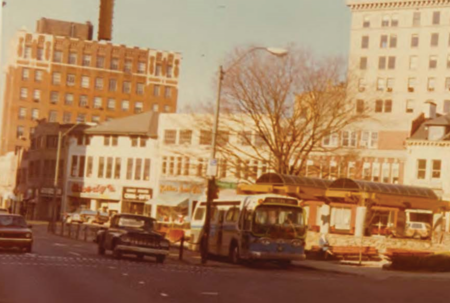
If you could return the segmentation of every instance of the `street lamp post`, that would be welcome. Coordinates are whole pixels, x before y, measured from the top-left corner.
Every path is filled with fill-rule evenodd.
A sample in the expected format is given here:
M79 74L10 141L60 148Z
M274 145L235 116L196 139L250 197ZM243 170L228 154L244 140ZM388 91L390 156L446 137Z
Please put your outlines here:
M211 147L210 166L212 161L215 161L217 166L216 156L218 127L219 123L220 105L222 85L222 82L228 70L232 69L236 66L246 57L251 53L258 50L262 50L266 51L272 55L279 57L283 57L288 54L287 50L280 48L253 47L246 52L229 66L227 70L223 70L223 66L219 66L219 72L217 96L216 102L214 119L212 137ZM206 264L208 257L211 214L211 208L213 200L213 196L216 186L216 180L217 168L208 180L207 189L206 215L203 236L201 243L201 251L202 263Z
M57 210L57 192L58 188L59 170L59 166L61 150L62 141L63 137L64 137L72 131L75 127L79 125L78 121L76 124L75 124L64 133L61 131L58 132L58 139L57 148L56 159L54 176L53 189L53 197L52 206L53 204L52 220L51 224L52 228L51 227L52 232L56 232ZM61 200L62 198L62 191L61 193Z

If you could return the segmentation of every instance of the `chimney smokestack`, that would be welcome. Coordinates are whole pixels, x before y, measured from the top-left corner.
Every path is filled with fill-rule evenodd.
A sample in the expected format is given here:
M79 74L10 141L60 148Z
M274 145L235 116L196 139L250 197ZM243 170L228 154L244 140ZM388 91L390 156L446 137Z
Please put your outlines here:
M100 0L99 24L98 35L98 41L102 40L111 41L112 39L113 16L114 8L114 0Z

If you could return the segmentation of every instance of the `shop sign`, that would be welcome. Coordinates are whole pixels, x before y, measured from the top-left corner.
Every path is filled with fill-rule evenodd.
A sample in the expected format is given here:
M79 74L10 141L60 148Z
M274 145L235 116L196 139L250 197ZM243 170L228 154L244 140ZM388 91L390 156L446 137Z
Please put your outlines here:
M139 188L129 187L125 187L123 188L123 192L122 199L125 201L132 201L145 202L151 199L152 197L153 190L150 188Z
M183 193L194 194L198 195L203 193L205 186L202 184L194 183L172 182L160 182L159 191L160 194L167 193Z
M108 184L104 185L94 184L88 184L76 182L69 182L69 191L71 196L79 197L84 198L95 198L116 200L120 200L120 189L118 189L116 185Z
M40 195L43 196L53 196L55 191L54 192L54 188L41 188L40 191ZM57 196L61 196L62 192L63 191L59 188L57 188L56 194Z

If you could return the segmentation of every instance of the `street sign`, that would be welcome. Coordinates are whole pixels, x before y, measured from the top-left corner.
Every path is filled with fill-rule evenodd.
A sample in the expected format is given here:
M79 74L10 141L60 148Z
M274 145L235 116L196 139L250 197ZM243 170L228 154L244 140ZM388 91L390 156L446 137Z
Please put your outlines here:
M212 177L216 177L217 175L217 159L210 159L208 164L207 171L207 176Z

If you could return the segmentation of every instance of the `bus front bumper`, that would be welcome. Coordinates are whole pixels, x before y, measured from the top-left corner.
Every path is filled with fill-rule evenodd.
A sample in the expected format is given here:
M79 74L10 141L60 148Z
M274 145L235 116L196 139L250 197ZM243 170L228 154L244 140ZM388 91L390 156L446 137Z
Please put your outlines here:
M306 255L304 253L302 254L293 254L281 253L261 252L250 252L249 254L249 258L255 260L275 260L273 261L281 260L302 261L306 259Z

